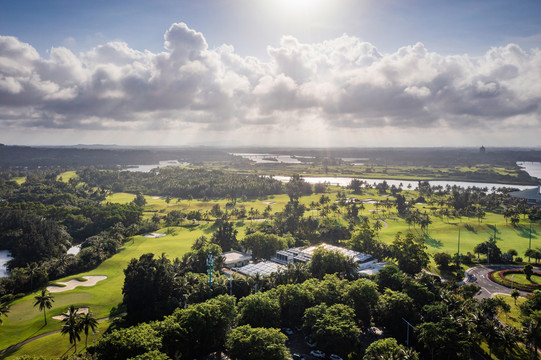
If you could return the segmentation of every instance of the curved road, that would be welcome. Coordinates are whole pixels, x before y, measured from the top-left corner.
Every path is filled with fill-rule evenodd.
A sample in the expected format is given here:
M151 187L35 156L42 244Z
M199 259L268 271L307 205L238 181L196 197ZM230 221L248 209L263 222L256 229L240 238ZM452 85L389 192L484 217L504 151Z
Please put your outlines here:
M480 266L471 268L466 271L466 276L464 280L465 284L475 284L481 287L481 291L474 297L479 298L489 298L498 294L504 294L509 295L511 292L511 288L500 285L492 281L488 277L488 273L495 270L514 269L522 269L524 266L512 265L490 265L488 266ZM521 296L525 296L529 292L520 291Z

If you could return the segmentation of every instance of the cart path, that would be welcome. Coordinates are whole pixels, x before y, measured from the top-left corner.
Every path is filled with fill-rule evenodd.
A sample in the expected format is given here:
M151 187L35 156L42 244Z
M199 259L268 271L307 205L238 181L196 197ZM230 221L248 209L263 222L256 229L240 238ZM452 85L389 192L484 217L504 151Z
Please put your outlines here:
M61 332L61 329L57 329L59 330L56 330L41 334L27 339L19 343L12 345L7 348L0 351L0 355L4 355L6 353L16 349L22 346L31 342L47 336L55 334ZM123 313L116 315L97 319L98 322L106 321L120 316L125 315L125 313Z

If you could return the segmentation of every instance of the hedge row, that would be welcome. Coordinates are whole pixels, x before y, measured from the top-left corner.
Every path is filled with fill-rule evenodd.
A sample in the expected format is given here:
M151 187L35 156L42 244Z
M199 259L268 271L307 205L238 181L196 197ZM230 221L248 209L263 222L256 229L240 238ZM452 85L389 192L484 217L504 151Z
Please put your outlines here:
M523 272L522 270L510 269L498 271L497 270L493 271L488 274L489 279L501 285L511 288L515 288L519 290L528 291L532 291L541 289L541 285L537 284L525 284L513 281L507 278L506 275L511 274L522 274ZM534 272L534 275L538 275L541 276L541 273Z

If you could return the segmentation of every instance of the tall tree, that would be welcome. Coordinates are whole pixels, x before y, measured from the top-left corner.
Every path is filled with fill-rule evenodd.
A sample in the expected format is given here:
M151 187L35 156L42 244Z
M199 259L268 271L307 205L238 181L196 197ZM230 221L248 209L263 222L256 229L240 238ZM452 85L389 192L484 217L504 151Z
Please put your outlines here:
M69 340L70 344L74 344L76 354L77 350L77 341L80 341L81 322L78 311L72 304L68 309L67 313L62 314L64 318L63 319L64 325L62 326L61 333L62 335L69 334Z
M82 315L80 319L82 330L84 331L85 335L85 347L87 347L87 342L89 330L93 330L91 331L94 332L98 325L98 324L97 320L93 317L91 310L87 313Z
M396 236L391 246L391 250L394 256L398 261L399 268L403 271L409 274L415 274L419 272L429 264L429 257L426 251L427 246L426 246L423 238L417 237L411 232L408 232L404 237L399 231Z
M239 232L233 228L233 223L226 221L222 222L216 231L212 236L211 241L212 242L219 245L222 249L225 252L238 247L238 242L236 237Z
M54 300L53 296L45 289L42 289L40 294L34 297L35 301L34 306L39 306L39 311L43 311L45 324L47 324L46 311L46 309L50 309Z
M418 353L409 348L407 348L402 345L397 343L396 339L392 338L388 338L384 339L378 340L370 344L366 350L364 355L363 360L381 360L385 359L400 360L419 360L419 356Z
M267 360L278 360L287 359L291 356L286 345L287 337L277 329L257 328L253 328L248 325L236 327L227 338L227 347L232 358L238 360L250 360L254 359Z
M126 305L128 322L134 323L153 320L172 312L178 304L178 300L174 298L173 293L175 284L174 279L175 275L174 270L169 260L163 254L159 259L154 259L154 253L143 254L139 259L132 259L127 267L124 271L125 275L125 279L123 288L124 302Z
M250 325L253 327L280 327L280 317L276 315L280 313L280 305L278 300L274 297L270 296L268 292L259 292L255 294L252 294L239 300L238 306L239 318L239 325Z

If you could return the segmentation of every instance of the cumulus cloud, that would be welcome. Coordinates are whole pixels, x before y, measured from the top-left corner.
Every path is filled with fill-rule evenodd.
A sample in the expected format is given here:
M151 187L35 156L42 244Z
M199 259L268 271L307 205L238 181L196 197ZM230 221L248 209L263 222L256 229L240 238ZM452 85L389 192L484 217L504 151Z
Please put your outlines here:
M533 127L541 126L541 51L537 49L526 51L514 44L490 49L483 57L460 55L445 56L430 51L421 43L405 46L390 54L381 54L374 45L348 35L313 44L306 44L290 36L283 36L278 47L268 47L269 61L239 56L229 44L210 50L204 35L181 23L175 23L164 33L164 51L157 53L133 49L123 42L109 42L77 55L65 47L51 48L47 58L41 56L31 45L9 36L0 36L0 126L43 128L166 129L197 125L202 129L223 131L257 125L278 129L307 126L315 122L327 128L448 128L452 129L489 127L502 130L520 123Z

